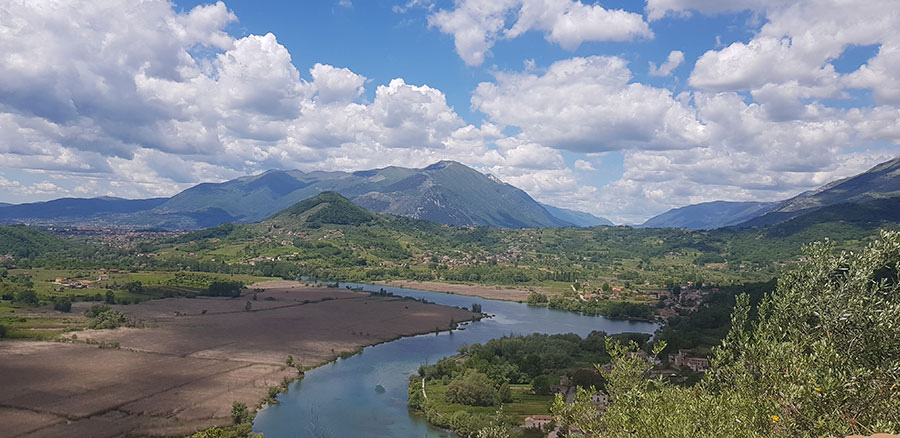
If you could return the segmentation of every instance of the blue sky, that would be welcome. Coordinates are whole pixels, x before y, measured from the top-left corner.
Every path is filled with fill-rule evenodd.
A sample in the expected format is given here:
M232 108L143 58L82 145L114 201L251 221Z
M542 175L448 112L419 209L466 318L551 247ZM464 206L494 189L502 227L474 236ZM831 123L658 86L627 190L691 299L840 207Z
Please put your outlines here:
M854 6L837 0L743 0L725 3L712 0L587 1L583 0L329 1L306 2L233 0L222 3L153 0L138 5L124 0L84 1L43 9L38 1L13 5L0 22L1 78L15 78L0 85L0 180L0 202L26 202L68 196L164 197L202 181L219 181L272 168L354 170L391 165L419 167L440 159L455 159L525 189L539 201L609 217L618 223L636 223L673 207L712 200L778 200L858 172L897 155L900 138L900 12L886 0Z

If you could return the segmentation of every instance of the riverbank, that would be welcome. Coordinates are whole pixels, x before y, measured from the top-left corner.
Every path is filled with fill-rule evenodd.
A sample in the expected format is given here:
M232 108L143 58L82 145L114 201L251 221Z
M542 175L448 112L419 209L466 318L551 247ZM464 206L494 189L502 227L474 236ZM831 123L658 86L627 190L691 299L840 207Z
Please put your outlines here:
M252 291L237 299L209 298L174 298L115 308L148 327L75 332L73 342L60 343L21 341L0 341L0 422L17 426L4 432L16 437L69 436L184 436L201 429L229 424L231 406L236 400L253 406L268 395L270 389L298 376L297 370L285 365L289 354L295 364L309 369L365 347L408 336L449 329L453 323L470 320L476 315L465 310L393 297L374 297L345 290L307 287L295 282L269 282L250 286Z
M378 281L374 284L387 286L423 290L469 296L475 296L487 299L504 301L525 302L530 294L536 292L552 297L559 294L549 288L540 286L515 286L495 285L461 284L446 283L427 281L393 280L391 281Z

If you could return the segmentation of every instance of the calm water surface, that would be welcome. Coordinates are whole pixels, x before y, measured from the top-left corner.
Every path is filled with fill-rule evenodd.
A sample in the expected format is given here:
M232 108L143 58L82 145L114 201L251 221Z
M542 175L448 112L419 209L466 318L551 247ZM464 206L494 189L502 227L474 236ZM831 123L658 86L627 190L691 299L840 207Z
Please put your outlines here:
M423 364L432 364L443 358L455 354L463 344L482 343L508 334L556 333L574 333L584 336L597 329L609 333L632 332L651 333L658 327L653 323L619 321L509 302L496 301L473 297L399 288L347 283L340 283L373 291L384 289L397 295L421 298L443 305L469 307L474 303L482 304L482 311L496 316L460 326L466 330L404 338L380 345L365 348L362 354L326 365L308 372L302 382L294 384L288 392L279 396L280 405L269 407L259 412L254 425L254 432L263 433L266 438L322 438L371 438L389 437L393 438L454 437L451 433L429 425L421 418L410 414L406 407L408 378ZM383 392L375 390L378 385L384 388Z

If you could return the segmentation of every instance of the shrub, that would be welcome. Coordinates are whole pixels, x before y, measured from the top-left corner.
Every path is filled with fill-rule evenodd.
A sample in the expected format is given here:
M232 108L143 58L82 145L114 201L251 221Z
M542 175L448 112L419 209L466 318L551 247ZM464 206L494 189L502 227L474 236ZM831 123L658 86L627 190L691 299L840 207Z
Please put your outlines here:
M92 329L114 329L126 324L127 320L123 313L109 308L109 306L97 306L95 305L85 314L92 318L88 326Z
M7 328L3 325L0 325L0 338L2 338L6 337L7 332Z
M489 377L485 374L472 369L467 369L463 375L452 380L447 387L446 395L448 402L474 406L494 406L497 402L497 393Z
M235 297L240 296L242 284L238 282L217 281L210 284L208 288L208 295L220 297Z
M57 299L54 303L54 309L58 311L65 312L70 312L72 307L72 302L71 298L67 297Z
M245 402L233 402L231 414L233 425L238 425L252 422L252 417Z
M15 300L16 302L29 305L37 305L39 302L36 292L33 290L29 289L27 290L19 291L16 295Z

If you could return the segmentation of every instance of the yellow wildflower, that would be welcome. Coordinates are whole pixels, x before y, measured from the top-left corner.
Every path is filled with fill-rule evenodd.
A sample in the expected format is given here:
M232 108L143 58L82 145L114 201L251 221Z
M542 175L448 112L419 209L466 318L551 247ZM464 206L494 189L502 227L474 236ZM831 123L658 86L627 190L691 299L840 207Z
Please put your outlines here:
M780 419L781 418L777 415L772 415L771 418L773 422L778 422Z

